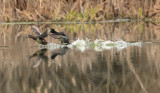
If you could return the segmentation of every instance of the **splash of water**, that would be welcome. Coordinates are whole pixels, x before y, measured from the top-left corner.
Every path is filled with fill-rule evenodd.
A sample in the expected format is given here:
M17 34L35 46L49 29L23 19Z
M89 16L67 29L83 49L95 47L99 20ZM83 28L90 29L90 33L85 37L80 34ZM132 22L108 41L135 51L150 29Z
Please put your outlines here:
M52 50L59 48L65 47L67 46L67 47L72 49L74 48L81 51L81 52L85 52L83 51L90 49L94 49L96 51L110 50L114 48L115 48L119 51L128 47L129 46L136 46L140 47L142 46L142 42L136 42L132 43L123 41L124 40L116 41L112 41L108 40L110 41L106 41L99 39L95 39L97 40L92 41L89 39L83 40L82 38L81 40L79 39L76 40L71 43L72 44L66 45L61 45L53 43L47 44L49 45L44 47L47 47Z

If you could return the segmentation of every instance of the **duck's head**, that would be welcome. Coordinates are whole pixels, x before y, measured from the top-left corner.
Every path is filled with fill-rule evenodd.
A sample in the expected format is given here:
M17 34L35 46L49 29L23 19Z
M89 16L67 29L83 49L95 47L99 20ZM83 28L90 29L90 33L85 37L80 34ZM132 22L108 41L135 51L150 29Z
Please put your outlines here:
M58 33L53 29L51 29L51 33Z
M49 27L47 27L46 30L49 34L49 32L54 33L58 33L53 29L52 29Z

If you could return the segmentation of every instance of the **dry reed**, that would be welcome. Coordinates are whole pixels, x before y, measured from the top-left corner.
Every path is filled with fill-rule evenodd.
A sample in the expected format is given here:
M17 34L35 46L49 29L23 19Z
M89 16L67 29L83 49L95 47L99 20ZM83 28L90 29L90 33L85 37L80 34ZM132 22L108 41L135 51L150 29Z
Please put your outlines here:
M0 3L0 21L44 21L48 20L53 21L84 21L103 20L117 18L158 18L160 17L159 8L160 4L159 0L110 0L100 0L96 1L92 0L1 0Z

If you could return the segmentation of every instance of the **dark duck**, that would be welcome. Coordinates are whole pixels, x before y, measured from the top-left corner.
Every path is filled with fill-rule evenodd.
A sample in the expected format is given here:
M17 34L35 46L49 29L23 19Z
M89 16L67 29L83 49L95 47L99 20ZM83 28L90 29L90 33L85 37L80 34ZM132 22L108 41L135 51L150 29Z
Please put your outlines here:
M47 33L48 32L41 33L39 29L37 29L39 28L33 25L31 27L32 31L36 34L35 36L29 35L25 36L28 38L31 38L36 41L36 42L40 44L45 45L47 44L47 42L44 38L48 36Z
M46 35L47 34L52 37L52 38L57 39L62 42L60 43L62 44L69 44L69 38L62 32L58 32L53 29L50 29L48 26L45 34Z

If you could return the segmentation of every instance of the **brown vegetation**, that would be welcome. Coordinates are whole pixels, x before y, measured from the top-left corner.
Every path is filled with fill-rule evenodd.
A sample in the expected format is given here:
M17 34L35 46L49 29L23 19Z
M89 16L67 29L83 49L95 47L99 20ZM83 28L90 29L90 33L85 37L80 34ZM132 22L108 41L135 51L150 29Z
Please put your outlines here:
M1 0L0 3L0 21L44 21L48 20L53 21L82 21L101 20L117 18L154 18L159 18L160 16L160 7L159 9L160 4L159 0Z

